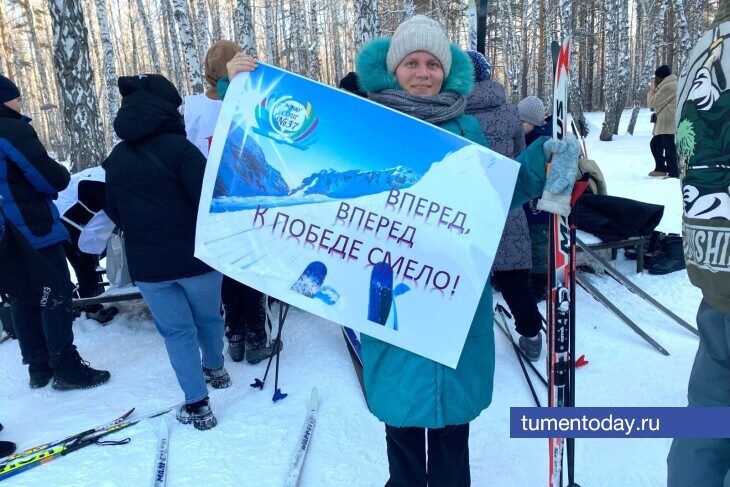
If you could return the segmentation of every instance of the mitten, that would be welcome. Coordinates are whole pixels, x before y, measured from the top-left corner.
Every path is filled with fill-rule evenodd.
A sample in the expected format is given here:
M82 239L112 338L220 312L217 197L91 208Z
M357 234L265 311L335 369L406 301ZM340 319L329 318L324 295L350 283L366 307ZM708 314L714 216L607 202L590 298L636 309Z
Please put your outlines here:
M579 142L573 135L569 134L562 140L550 139L543 144L543 149L546 159L551 160L551 165L542 196L537 205L538 209L565 216L570 215L570 200L578 166Z

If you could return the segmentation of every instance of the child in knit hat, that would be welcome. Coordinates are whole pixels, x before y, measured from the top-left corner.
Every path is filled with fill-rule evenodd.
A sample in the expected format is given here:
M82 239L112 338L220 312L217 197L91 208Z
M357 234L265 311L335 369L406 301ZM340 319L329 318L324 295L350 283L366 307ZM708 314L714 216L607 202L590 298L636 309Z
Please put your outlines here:
M520 118L523 123L524 130L526 134L531 132L535 127L543 127L545 124L545 106L542 100L535 96L529 96L518 103L518 111Z

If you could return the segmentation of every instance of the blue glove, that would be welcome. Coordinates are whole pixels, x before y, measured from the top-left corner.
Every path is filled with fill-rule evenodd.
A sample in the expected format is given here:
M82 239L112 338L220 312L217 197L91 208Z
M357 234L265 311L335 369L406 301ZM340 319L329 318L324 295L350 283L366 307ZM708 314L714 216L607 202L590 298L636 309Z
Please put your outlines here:
M579 143L575 136L568 134L563 140L549 139L543 145L543 151L546 159L552 161L542 196L537 205L538 209L565 216L569 215L571 210L570 201L578 166Z

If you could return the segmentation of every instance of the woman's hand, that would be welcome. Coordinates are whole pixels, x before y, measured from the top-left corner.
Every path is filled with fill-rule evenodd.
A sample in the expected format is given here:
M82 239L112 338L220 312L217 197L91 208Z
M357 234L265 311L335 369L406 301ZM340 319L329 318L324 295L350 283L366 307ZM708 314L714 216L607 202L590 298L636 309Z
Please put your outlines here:
M239 52L226 64L229 80L232 80L235 75L241 72L250 72L256 69L258 66L257 60L253 57L245 53Z

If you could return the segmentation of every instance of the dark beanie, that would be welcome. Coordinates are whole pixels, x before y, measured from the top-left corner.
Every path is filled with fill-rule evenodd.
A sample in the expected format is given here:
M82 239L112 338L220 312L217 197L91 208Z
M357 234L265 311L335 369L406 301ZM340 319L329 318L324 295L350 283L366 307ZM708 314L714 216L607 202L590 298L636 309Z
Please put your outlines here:
M168 79L161 75L157 74L141 74L136 76L119 77L118 81L118 85L120 93L123 97L139 91L148 93L164 100L172 104L177 108L182 104L182 100L176 88Z
M4 103L15 99L20 97L20 93L18 87L11 80L4 76L0 75L0 103Z
M667 77L671 75L671 69L666 65L661 65L655 72L655 76L662 79Z

